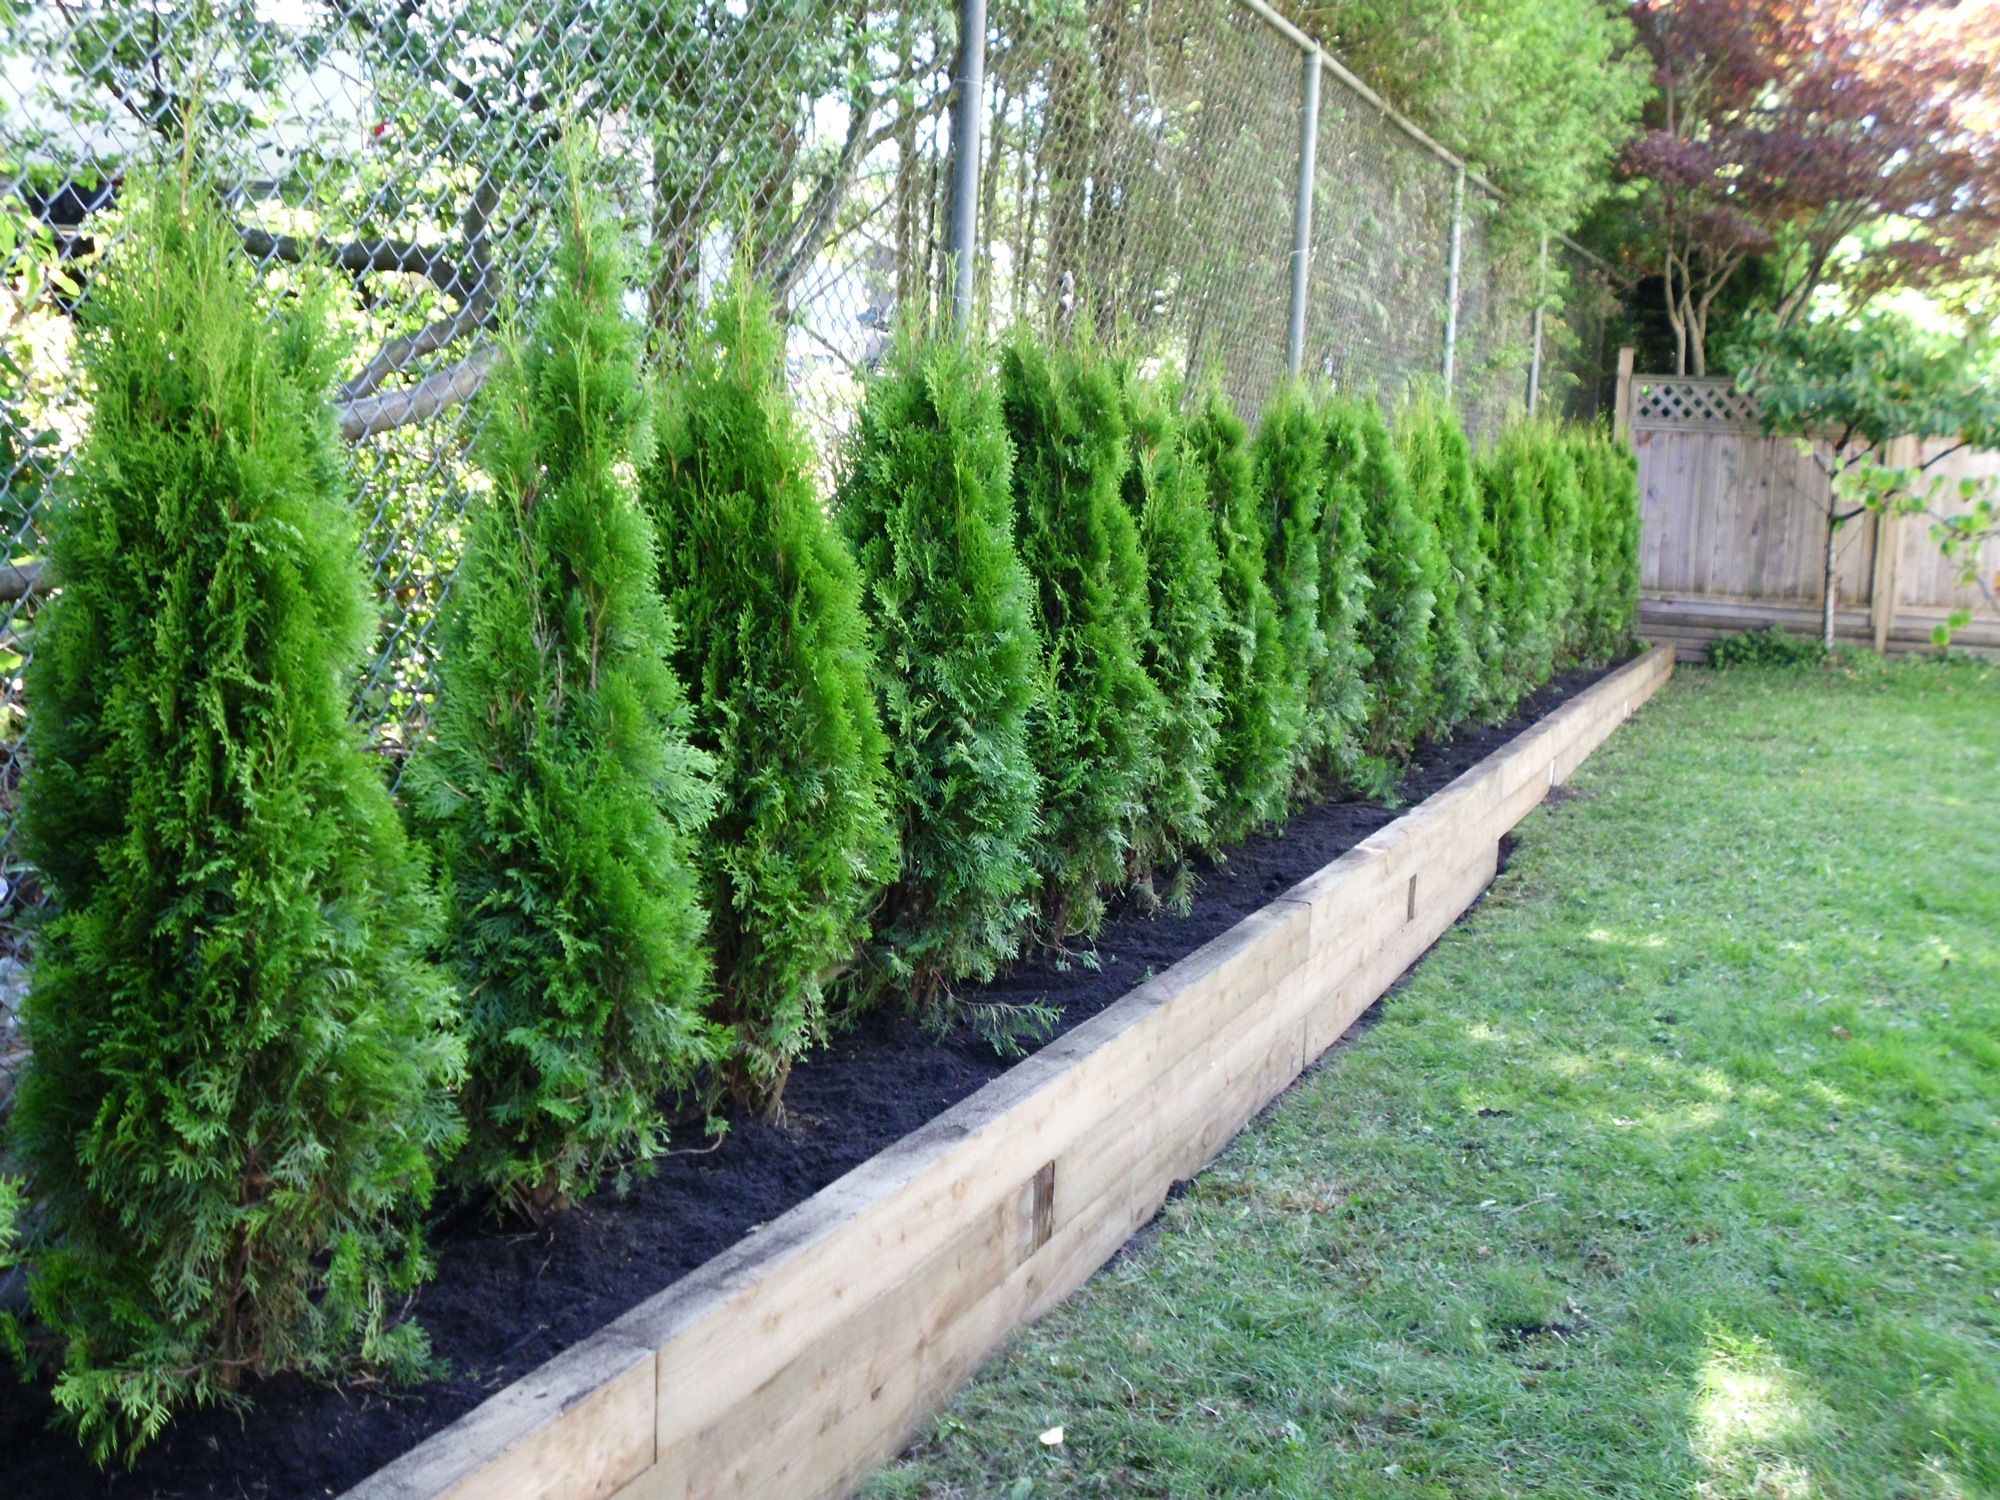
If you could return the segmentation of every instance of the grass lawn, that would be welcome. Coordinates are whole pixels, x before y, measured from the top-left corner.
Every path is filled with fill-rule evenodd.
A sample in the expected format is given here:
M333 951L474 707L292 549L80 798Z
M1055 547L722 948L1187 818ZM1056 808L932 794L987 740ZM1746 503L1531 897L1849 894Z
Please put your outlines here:
M1571 796L1534 814L1487 900L1432 953L1374 1027L1301 1082L1166 1213L1162 1227L987 1368L868 1493L877 1496L1087 1495L1893 1497L2000 1496L2000 668L1862 662L1840 670L1684 672L1576 775Z

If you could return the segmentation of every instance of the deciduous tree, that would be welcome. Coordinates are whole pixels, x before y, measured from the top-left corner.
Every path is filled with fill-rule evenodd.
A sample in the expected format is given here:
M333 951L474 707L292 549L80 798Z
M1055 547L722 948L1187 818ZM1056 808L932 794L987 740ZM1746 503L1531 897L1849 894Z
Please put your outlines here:
M1863 0L1642 0L1632 12L1656 65L1658 96L1649 129L1628 151L1626 169L1645 184L1638 201L1653 230L1637 258L1639 269L1661 273L1685 372L1705 373L1708 316L1718 293L1750 254L1776 249L1781 273L1773 301L1782 324L1796 319L1822 284L1839 283L1857 304L1887 286L1940 286L1969 275L2000 234L2000 6L1956 0L1918 0L1886 7Z

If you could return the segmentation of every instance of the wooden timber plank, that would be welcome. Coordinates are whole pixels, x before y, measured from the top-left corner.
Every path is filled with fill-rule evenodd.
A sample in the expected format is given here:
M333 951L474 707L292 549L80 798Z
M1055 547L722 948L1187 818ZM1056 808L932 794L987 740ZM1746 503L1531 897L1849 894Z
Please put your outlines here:
M655 1457L656 1348L624 1339L607 1329L562 1353L485 1402L454 1425L391 1463L348 1493L347 1500L490 1500L599 1500L651 1466Z

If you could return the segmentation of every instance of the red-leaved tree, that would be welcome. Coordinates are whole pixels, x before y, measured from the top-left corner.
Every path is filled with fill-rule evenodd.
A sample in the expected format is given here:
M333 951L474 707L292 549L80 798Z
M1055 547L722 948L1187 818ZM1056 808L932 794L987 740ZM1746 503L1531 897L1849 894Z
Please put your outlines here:
M1859 302L1889 287L1938 287L1966 278L1972 262L2000 240L2000 0L1640 0L1632 12L1656 66L1659 92L1646 132L1626 148L1624 169L1642 185L1638 202L1649 231L1635 248L1636 272L1661 275L1681 373L1706 373L1708 319L1717 295L1749 256L1778 251L1777 314L1788 324L1817 287L1837 281Z

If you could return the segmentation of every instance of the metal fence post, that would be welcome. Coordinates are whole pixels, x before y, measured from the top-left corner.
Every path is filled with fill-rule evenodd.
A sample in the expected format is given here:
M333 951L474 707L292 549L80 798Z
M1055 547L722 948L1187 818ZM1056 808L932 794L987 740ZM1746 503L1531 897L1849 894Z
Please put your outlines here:
M1462 247L1465 193L1465 167L1461 164L1457 169L1454 181L1453 204L1448 266L1448 297L1444 338L1443 383L1447 394L1453 389L1460 304Z
M1287 364L1289 372L1296 377L1302 370L1310 275L1311 243L1321 71L1321 54L1316 46L1304 52L1303 97L1293 248L1291 258L1291 293Z
M960 335L968 334L972 325L976 287L975 244L978 228L978 193L984 117L984 71L986 36L986 0L959 0L959 54L955 80L957 92L952 128L953 184L950 230L953 323Z
M1537 414L1542 377L1545 315L1545 306L1547 295L1548 236L1545 232L1540 239L1536 284L1536 296L1532 317L1532 348L1527 391L1527 406L1530 416Z

